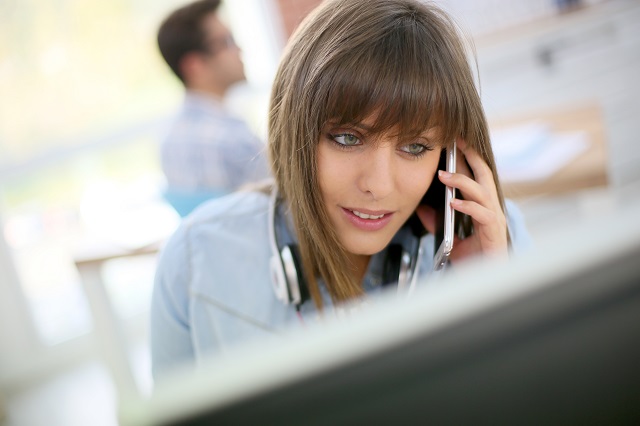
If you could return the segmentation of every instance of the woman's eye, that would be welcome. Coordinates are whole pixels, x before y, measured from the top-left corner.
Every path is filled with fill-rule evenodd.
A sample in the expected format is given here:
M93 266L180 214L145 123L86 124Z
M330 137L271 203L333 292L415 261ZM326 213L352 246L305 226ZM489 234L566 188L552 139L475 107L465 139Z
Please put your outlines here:
M338 143L345 146L351 146L358 145L360 141L359 140L355 135L346 133L347 134L332 135L333 139Z
M428 150L432 150L430 148L422 144L418 143L414 143L403 146L401 149L403 150L403 151L416 156L423 154L423 153Z

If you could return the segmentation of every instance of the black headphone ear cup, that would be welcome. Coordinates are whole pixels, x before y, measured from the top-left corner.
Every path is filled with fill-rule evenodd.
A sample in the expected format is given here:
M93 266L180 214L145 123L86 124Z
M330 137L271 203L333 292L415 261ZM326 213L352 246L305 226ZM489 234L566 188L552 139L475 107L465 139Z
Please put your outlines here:
M382 284L385 285L398 283L403 253L404 250L401 244L390 244L387 249L387 253L384 262L382 274Z
M407 251L403 245L399 244L391 244L387 249L387 254L384 262L382 275L383 285L396 284L399 290L405 288L410 284L414 271L419 253L419 240L417 242L418 246L414 247L414 251Z

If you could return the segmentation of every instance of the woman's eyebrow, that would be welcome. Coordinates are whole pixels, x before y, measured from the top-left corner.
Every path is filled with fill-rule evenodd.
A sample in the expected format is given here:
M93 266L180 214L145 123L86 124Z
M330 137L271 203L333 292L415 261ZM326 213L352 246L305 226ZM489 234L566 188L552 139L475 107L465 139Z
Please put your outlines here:
M373 128L373 126L371 125L367 125L363 123L357 123L355 124L350 124L353 125L355 127L357 127L362 130L366 132L371 132Z
M368 125L363 123L359 123L347 122L341 123L333 121L328 121L327 125L334 126L347 126L356 128L364 132L371 132L373 128L373 125Z

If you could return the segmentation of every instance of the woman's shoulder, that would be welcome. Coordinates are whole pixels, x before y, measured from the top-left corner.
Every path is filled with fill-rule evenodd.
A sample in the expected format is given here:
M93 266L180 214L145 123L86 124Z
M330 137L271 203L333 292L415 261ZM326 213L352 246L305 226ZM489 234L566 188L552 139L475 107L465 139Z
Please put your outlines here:
M269 203L269 195L259 191L239 191L207 201L198 207L194 211L184 218L172 236L168 239L163 248L161 258L176 258L191 255L202 250L209 250L223 243L230 238L237 240L243 236L247 239L266 232Z
M508 223L508 227L512 243L512 247L516 253L527 250L532 247L533 243L532 239L526 225L525 217L516 202L510 199L505 199L505 207Z
M261 191L237 191L218 198L208 200L198 207L189 215L184 219L183 224L190 227L213 222L220 221L224 222L230 220L264 214L268 212L269 204L269 195Z

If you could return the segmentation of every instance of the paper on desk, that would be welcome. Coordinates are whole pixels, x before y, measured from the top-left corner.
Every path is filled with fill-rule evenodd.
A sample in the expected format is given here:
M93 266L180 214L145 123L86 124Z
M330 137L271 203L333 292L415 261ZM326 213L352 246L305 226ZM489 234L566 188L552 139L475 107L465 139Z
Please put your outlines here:
M577 132L555 133L550 130L549 126L542 122L532 122L525 124L491 131L492 144L500 178L503 182L522 182L543 180L549 177L569 163L588 148L589 144L586 132Z

